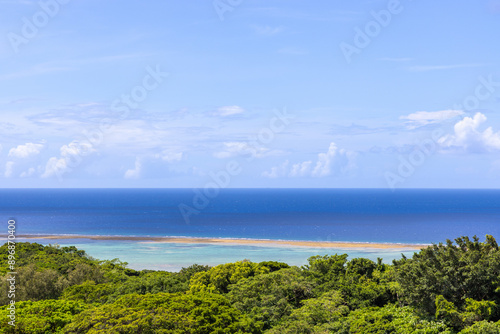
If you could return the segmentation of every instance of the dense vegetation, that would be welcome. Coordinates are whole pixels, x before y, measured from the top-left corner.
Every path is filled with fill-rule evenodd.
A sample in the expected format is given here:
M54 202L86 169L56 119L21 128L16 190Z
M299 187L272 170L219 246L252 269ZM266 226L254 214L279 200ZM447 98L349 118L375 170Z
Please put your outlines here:
M8 325L8 253L6 244L0 247L0 285L3 292L0 296L2 318L0 333L242 333L296 334L321 333L500 333L500 250L494 238L487 235L485 242L464 237L422 249L410 259L403 257L390 265L361 258L348 260L347 255L336 255L315 256L308 259L308 264L300 268L277 262L254 263L246 260L212 267L193 265L176 273L147 270L138 271L126 268L126 264L118 260L100 261L87 256L85 252L74 247L44 246L34 243L20 243L16 244L17 270L15 298L16 326Z

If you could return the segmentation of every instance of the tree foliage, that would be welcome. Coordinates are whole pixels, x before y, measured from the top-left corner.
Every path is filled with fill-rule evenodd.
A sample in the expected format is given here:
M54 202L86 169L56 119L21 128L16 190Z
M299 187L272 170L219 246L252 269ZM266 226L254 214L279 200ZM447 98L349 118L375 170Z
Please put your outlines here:
M349 309L341 295L338 291L331 291L325 293L319 297L307 299L302 302L302 307L293 310L289 316L283 317L279 323L267 332L270 334L301 334L324 333L328 333L332 323L334 323L349 313Z
M498 304L500 297L500 251L495 239L487 234L485 242L480 242L476 236L471 241L467 236L455 239L456 245L448 239L445 245L441 243L422 249L419 253L415 253L412 259L403 258L394 262L397 273L397 280L401 287L401 296L403 301L429 314L434 314L436 310L435 298L441 294L446 300L451 302L459 308L464 307L467 297L477 301L490 300Z
M227 295L232 304L241 311L251 316L255 321L263 323L264 328L269 328L283 318L289 315L292 311L300 306L302 301L313 296L312 290L313 286L302 274L299 269L295 267L243 279L230 286L230 291Z
M134 294L125 295L113 303L96 307L83 312L76 316L73 322L64 328L64 333L87 333L91 334L104 333L139 333L143 334L164 333L257 333L259 329L240 312L231 306L225 297L218 294L203 293L197 294L181 294L157 293L144 295Z
M45 246L34 243L20 243L16 244L17 266L15 298L16 326L7 325L6 316L0 324L0 333L33 333L37 334L86 333L256 333L280 334L373 333L446 333L451 334L500 333L500 251L494 238L487 235L484 242L466 237L424 248L410 259L404 257L391 265L362 258L348 259L347 254L314 256L301 268L274 261L255 263L247 260L210 267L196 264L175 273L149 270L135 271L118 259L101 261L94 259L75 247ZM0 249L0 289L7 291L9 287L7 261L7 248L4 244ZM0 296L0 310L5 316L13 312L7 294L3 292Z
M264 265L247 261L238 261L238 262L219 265L215 267L211 268L207 271L198 272L191 277L189 286L191 292L198 292L202 291L207 292L224 293L228 293L228 286L235 283L244 278L270 272L270 269Z
M29 301L25 301L16 303L16 327L4 324L0 328L0 333L10 333L53 334L59 334L63 333L63 328L73 320L74 316L89 308L90 306L81 302L62 300L44 300L35 302ZM1 315L4 315L8 310L6 305L0 308Z

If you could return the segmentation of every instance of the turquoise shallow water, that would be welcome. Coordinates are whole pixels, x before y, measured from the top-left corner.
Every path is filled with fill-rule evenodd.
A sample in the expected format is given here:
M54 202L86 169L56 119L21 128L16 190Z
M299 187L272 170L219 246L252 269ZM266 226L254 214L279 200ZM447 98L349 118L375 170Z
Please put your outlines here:
M394 259L400 259L402 251L397 249L377 250L371 249L365 250L333 248L322 248L282 246L224 245L180 243L163 243L138 241L71 239L48 240L44 239L28 239L18 238L19 241L37 242L44 245L57 244L64 246L73 245L80 249L84 249L90 256L102 260L110 260L116 258L128 263L128 267L138 270L145 269L176 271L195 263L214 266L218 264L238 261L246 259L256 262L273 260L280 261L293 265L301 266L307 263L307 258L314 255L339 254L348 254L350 259L358 257L364 257L375 261L379 257L383 258L385 263L390 263ZM403 251L404 255L411 257L414 251Z
M459 237L476 235L483 239L486 233L500 239L500 190L404 189L399 189L393 192L387 189L222 189L202 207L196 207L199 191L191 189L0 189L0 220L15 219L17 235L51 234L56 235L143 236L177 236L211 238L237 238L283 240L324 241L424 244L436 243ZM274 260L302 266L311 255L346 253L351 257L364 257L374 260L381 256L387 263L401 256L401 250L347 249L333 249L287 246L271 247L252 245L165 243L147 243L142 241L70 239L55 240L39 240L44 244L57 242L62 245L73 244L87 251L91 256L101 259L119 258L135 269L161 269L175 271L195 263L213 265L246 259L254 261ZM180 208L195 207L188 218Z

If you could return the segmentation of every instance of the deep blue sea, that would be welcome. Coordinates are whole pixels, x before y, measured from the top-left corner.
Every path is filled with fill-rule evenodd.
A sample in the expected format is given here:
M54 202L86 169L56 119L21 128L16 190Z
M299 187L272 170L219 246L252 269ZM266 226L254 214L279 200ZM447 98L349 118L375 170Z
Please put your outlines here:
M173 236L272 239L327 241L385 242L390 243L435 243L465 235L471 236L476 235L483 239L486 233L500 238L500 190L398 190L394 191L383 189L223 189L214 197L194 203L196 192L190 189L1 189L0 194L0 212L6 228L8 219L15 218L17 225L16 234L70 234L93 235ZM184 258L186 263L199 262L199 254L191 253L194 246L177 245L175 259ZM105 242L88 241L86 245L95 249L104 247ZM178 207L181 205L192 214L185 220ZM228 247L215 250L218 255L228 253ZM110 248L128 247L122 242ZM233 255L247 246L229 251ZM266 254L276 254L276 248ZM289 260L292 254L282 256ZM83 242L75 240L73 244Z
M19 189L13 190L1 189L0 194L0 208L4 221L13 216L18 222L17 233L26 234L136 235L165 236L225 237L271 239L416 243L438 242L464 235L477 235L483 238L485 234L499 235L500 229L500 190L397 190L393 192L381 189L224 189L204 207L193 205L194 191L185 189ZM182 203L198 211L189 215L189 221L184 220L179 207Z

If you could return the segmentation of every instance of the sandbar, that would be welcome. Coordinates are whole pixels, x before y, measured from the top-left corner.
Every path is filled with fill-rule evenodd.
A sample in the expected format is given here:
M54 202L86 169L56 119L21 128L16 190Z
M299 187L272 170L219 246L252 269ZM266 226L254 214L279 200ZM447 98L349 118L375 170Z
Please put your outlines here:
M285 247L333 248L346 249L390 249L413 250L418 250L428 247L428 244L411 244L389 243L353 242L329 241L312 241L290 240L249 239L227 238L178 237L168 236L163 237L155 236L110 236L88 235L18 235L17 238L34 239L46 239L50 240L73 239L107 240L126 241L132 241L152 243L177 243L200 244L242 245Z

